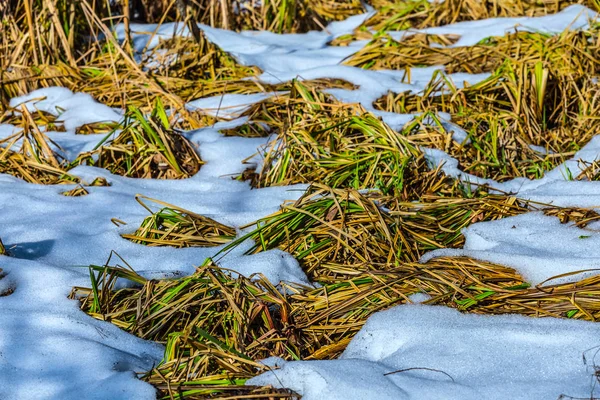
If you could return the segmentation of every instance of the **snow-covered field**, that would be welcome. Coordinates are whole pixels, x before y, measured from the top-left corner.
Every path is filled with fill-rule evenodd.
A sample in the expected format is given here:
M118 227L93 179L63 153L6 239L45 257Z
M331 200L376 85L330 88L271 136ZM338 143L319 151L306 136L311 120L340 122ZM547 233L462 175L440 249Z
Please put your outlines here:
M218 130L243 124L245 119L236 118L241 109L266 97L262 95L228 95L191 101L186 107L231 116L231 120L184 134L199 147L205 166L191 179L173 181L124 178L94 167L78 167L70 172L88 182L104 176L113 186L90 188L88 197L64 197L60 193L72 187L31 185L8 175L0 175L0 236L11 256L0 256L0 267L6 276L0 280L0 292L14 288L14 293L0 298L0 399L153 399L156 393L150 385L136 379L135 372L146 371L161 360L163 349L160 345L138 339L105 322L97 321L80 310L76 301L66 299L73 286L89 286L88 264L102 265L113 250L143 276L154 278L186 275L221 248L191 248L145 247L123 239L120 234L133 232L149 213L135 201L136 193L159 199L238 228L278 210L283 201L299 199L306 186L251 189L248 183L230 179L246 169L242 162L268 140L222 136ZM407 304L373 315L337 361L300 361L264 360L276 368L247 383L289 388L309 399L555 399L562 395L590 399L598 396L595 357L600 345L600 327L594 323L559 319L468 315L446 308ZM330 93L344 102L359 102L393 127L400 127L413 117L374 110L371 103L387 92L422 91L436 68L413 69L411 83L401 83L402 74L394 71L370 71L339 64L366 44L359 41L347 47L326 46L333 38L350 32L364 20L364 14L329 26L325 32L279 35L268 32L232 32L202 26L208 38L244 64L260 66L264 83L276 83L293 79L339 78L359 86L356 90L330 89ZM557 219L535 212L497 221L474 224L465 230L465 249L439 250L430 255L465 255L513 267L534 286L557 275L583 270L588 276L600 267L600 226L592 223L584 229L558 223ZM439 151L429 150L431 161L444 162L444 172L472 183L485 183L523 198L557 205L600 208L600 182L566 181L566 169L576 175L580 159L594 161L600 157L600 142L594 139L573 158L538 180L517 179L501 183L485 181L457 170L457 163ZM58 115L68 132L48 132L48 136L64 149L67 159L92 149L99 141L95 135L75 135L75 128L91 122L121 119L123 111L104 106L85 94L75 94L65 88L49 88L10 101L13 106L24 103L32 110L39 109ZM484 20L428 29L428 33L449 33L462 35L457 45L472 45L489 36L506 34L514 29L555 33L584 27L595 13L581 6L572 6L557 14L544 17ZM247 257L236 250L220 261L222 265L248 276L261 271L274 283L285 281L310 284L295 258L278 250ZM172 24L164 24L152 40L188 32ZM487 75L452 74L456 85L479 82ZM152 48L148 35L136 33L133 40L137 49ZM17 128L0 124L0 138L9 137ZM155 27L132 25L133 32L152 32ZM111 219L123 220L127 225L116 226ZM581 275L568 275L565 280L581 279Z

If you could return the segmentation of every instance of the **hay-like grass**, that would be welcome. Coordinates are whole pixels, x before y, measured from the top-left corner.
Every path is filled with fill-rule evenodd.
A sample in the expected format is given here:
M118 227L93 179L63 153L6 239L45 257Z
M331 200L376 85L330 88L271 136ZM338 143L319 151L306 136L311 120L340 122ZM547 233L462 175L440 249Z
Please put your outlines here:
M202 31L195 32L194 37L160 40L158 46L140 56L135 54L128 40L118 42L112 32L113 25L123 20L127 28L128 15L119 15L99 2L92 4L85 2L70 5L68 0L57 0L58 20L50 16L48 7L38 0L16 0L10 7L16 14L7 16L3 22L6 27L0 35L0 111L4 111L10 99L43 87L64 86L75 92L86 92L105 105L126 109L134 107L149 115L158 99L178 117L171 122L174 128L193 129L213 124L213 120L201 114L187 111L184 104L193 99L230 93L252 93L285 90L290 84L270 85L261 83L256 77L260 72L259 68L242 66L229 55L207 40ZM269 28L277 30L276 25L285 31L300 29L299 21L324 21L319 17L312 16L299 18L309 8L328 10L363 8L358 0L339 2L317 0L309 3L298 3L287 0L274 0L257 6L252 17L257 29L262 22L268 20ZM219 26L219 13L225 10L229 19L248 16L246 12L232 13L229 2L214 2L207 4L197 4L181 14L194 27L193 18L213 26ZM104 124L91 124L77 129L77 133L108 133L115 126ZM129 2L156 10L149 14L142 12L149 18L158 9L175 11L172 3ZM339 87L334 81L320 80L324 87ZM164 22L176 17L177 13L165 15L159 22ZM281 15L290 15L290 27L281 19ZM104 40L92 41L88 38L102 36ZM51 58L44 55L53 51ZM39 25L45 29L34 29ZM68 40L63 43L65 34Z
M138 195L135 199L152 214L145 218L140 227L132 234L122 234L123 237L135 243L151 246L194 247L198 246L202 247L217 246L230 242L236 235L235 229L220 223L212 219L164 202ZM163 207L158 211L154 212L146 205L142 199L151 201Z
M76 187L70 190L60 193L64 196L69 197L79 197L86 196L90 193L89 192L83 185L79 184Z
M581 171L577 176L569 176L566 178L576 179L574 180L595 181L600 180L600 164L598 161L588 162L580 160L579 162Z
M23 105L20 110L21 130L14 134L0 141L0 173L7 173L30 183L45 184L77 183L79 179L67 172L69 166L67 161L59 154L60 147L49 139L38 127L36 118ZM41 117L46 118L44 114L40 113Z
M264 158L262 171L255 175L252 183L256 187L318 182L334 187L377 188L386 193L392 193L405 198L417 198L418 189L437 179L436 173L428 170L424 157L418 148L403 136L399 135L373 114L368 113L359 105L348 105L337 101L320 91L295 81L288 95L275 97L252 107L245 114L261 131L278 132L277 136L267 145L262 154ZM247 124L241 128L254 133Z
M202 161L192 143L183 136L171 129L169 119L161 102L158 100L151 115L148 119L135 107L130 107L125 117L122 130L112 132L100 141L94 150L80 155L74 163L90 165L108 169L112 173L128 177L141 178L168 179L178 179L187 178L195 174L200 168Z
M583 31L568 30L556 35L534 32L517 32L498 37L489 37L475 46L449 47L457 38L452 36L417 34L411 35L400 41L396 41L388 35L380 36L343 62L348 65L369 69L405 69L409 79L411 67L440 66L448 73L464 72L473 73L493 72L507 60L532 65L540 61L556 74L575 74L580 75L593 73L599 68L598 28L593 26Z
M600 106L597 86L585 70L572 70L568 74L557 65L538 62L531 64L508 60L488 78L477 84L459 89L444 75L435 77L423 96L404 94L384 96L375 103L375 108L404 113L424 112L436 123L425 124L418 120L406 126L404 132L413 142L428 146L432 144L456 158L464 171L486 178L491 178L501 181L516 177L539 178L543 173L569 158L592 138L599 128L596 113ZM467 132L468 142L460 143L444 140L450 133L436 117L438 111L450 113L453 121Z
M378 12L368 19L351 34L336 39L332 44L346 45L351 41L359 39L370 39L388 31L401 31L411 29L420 29L445 25L465 21L472 21L500 17L520 17L525 16L536 17L556 13L573 4L582 4L598 10L598 3L594 0L540 0L506 0L501 2L493 0L448 0L440 1L418 0L403 1L383 0L371 0L370 3Z
M209 262L190 277L173 280L146 280L128 269L109 267L91 267L92 289L75 288L73 296L84 296L81 306L94 317L109 321L142 338L166 342L165 360L143 378L157 387L163 396L181 398L224 397L237 393L257 390L257 394L266 396L271 393L278 398L292 398L290 392L244 387L244 382L266 368L256 360L270 356L299 357L293 325L287 321L289 314L285 297L263 278L253 281L242 277L234 278L226 271L220 269ZM113 286L118 278L125 278L142 285L142 288L113 290Z
M417 262L426 251L449 247L457 248L465 244L461 229L476 222L493 220L524 213L530 210L531 204L512 196L488 195L473 198L459 197L448 197L432 194L424 197L419 201L402 201L396 198L384 196L377 192L364 193L351 189L334 189L316 185L295 203L284 204L280 211L244 228L255 227L250 232L233 242L223 250L225 252L251 238L256 243L247 253L254 253L276 248L286 251L295 256L311 280L323 283L331 283L369 272L382 272L400 263Z
M358 0L287 0L246 1L241 0L194 2L183 1L179 2L183 7L179 12L195 23L197 22L216 27L232 30L267 30L279 33L288 33L305 32L310 30L321 29L330 21L343 20L350 16L365 12L365 5ZM157 1L146 0L138 2L137 13L144 21L155 22L176 18L175 8L172 2L165 0ZM114 10L120 14L124 10Z
M366 272L347 279L340 279L316 289L284 285L286 296L263 280L250 281L242 277L235 278L208 263L190 277L159 281L147 281L129 270L110 267L95 267L92 289L77 288L72 296L81 296L82 308L96 318L107 320L141 337L166 341L167 349L164 362L146 376L149 381L171 389L184 387L191 381L206 391L215 381L231 390L262 370L255 360L268 355L277 355L286 359L330 359L339 355L371 314L393 306L410 302L409 296L416 293L428 294L427 304L443 304L464 311L488 314L514 313L535 317L551 317L596 320L600 315L598 277L587 278L574 283L551 284L552 280L533 287L513 270L501 265L465 258L445 257L431 260L425 264L403 263L388 266L385 270ZM133 289L108 290L118 277L126 277L144 286Z

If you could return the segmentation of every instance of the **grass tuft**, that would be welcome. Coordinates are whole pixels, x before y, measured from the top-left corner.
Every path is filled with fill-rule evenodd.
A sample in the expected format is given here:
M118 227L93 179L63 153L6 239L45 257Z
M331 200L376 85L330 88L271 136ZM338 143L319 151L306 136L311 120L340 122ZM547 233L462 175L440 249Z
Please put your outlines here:
M194 247L201 247L218 246L231 241L236 235L235 229L220 223L212 219L172 205L138 195L135 199L145 208L151 212L151 216L145 218L140 227L132 234L122 234L123 237L135 243L151 246ZM144 203L142 199L148 200L163 206L159 211L154 212Z
M158 100L151 115L148 119L135 107L130 107L125 117L122 131L115 130L101 140L94 150L80 155L73 164L79 165L83 164L105 168L112 173L128 177L141 178L168 179L179 179L191 177L199 170L202 162L193 145L185 137L171 129L169 119L162 103Z

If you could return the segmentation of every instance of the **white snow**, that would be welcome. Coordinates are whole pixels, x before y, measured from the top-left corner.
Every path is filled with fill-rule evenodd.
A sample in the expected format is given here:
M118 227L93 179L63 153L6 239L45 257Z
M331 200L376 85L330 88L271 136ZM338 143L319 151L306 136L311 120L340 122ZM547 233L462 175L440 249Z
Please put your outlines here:
M29 94L11 99L10 104L11 107L18 108L24 105L28 111L33 112L37 110L46 112L57 117L57 122L63 122L66 130L74 130L78 127L87 124L99 122L119 122L123 117L113 109L94 100L91 95L83 93L73 93L69 89L58 87L51 87L36 90L29 93Z
M191 111L201 111L208 115L217 116L221 118L226 118L233 119L238 117L246 111L251 106L256 103L281 94L286 92L274 92L272 93L240 94L227 94L202 98L188 102L185 107Z
M541 211L528 213L495 221L474 223L462 231L466 240L463 249L443 249L429 252L422 258L422 262L441 256L467 256L512 267L516 270L532 285L537 285L552 277L577 271L586 270L586 272L552 280L551 284L568 281L576 281L590 275L597 275L600 267L600 253L592 250L600 248L600 225L593 223L584 228L575 227L572 223L561 224L558 218L544 215Z
M14 287L15 293L0 298L0 399L130 399L153 398L154 390L151 386L135 379L132 371L143 372L162 360L163 347L140 339L119 330L116 326L93 319L79 310L76 302L67 299L71 285L89 286L89 279L84 272L70 266L56 267L44 263L0 256L0 266L7 275L0 283ZM86 249L72 249L76 253Z
M291 388L303 396L303 400L391 399L516 399L528 400L557 399L562 394L579 398L591 398L599 393L595 386L595 354L598 350L599 325L595 323L546 318L537 319L520 316L489 316L462 314L453 309L419 305L404 305L374 314L348 346L339 359L327 361L301 361L265 360L272 370L250 380L251 384Z

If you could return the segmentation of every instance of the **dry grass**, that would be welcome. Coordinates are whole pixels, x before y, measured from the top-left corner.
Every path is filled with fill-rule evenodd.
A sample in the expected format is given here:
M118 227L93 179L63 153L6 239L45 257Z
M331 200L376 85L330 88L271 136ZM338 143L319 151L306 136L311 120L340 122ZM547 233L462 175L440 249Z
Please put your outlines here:
M403 201L395 197L382 196L379 192L364 193L351 189L334 189L317 185L294 203L284 204L282 210L245 228L256 226L253 230L238 239L224 249L226 251L250 238L257 244L247 252L252 253L278 248L288 252L296 257L311 280L329 284L366 273L386 270L401 263L417 262L426 251L448 247L461 247L464 242L461 229L475 222L493 220L528 212L528 203L514 197L481 194L480 198L448 197L437 194L426 195L419 201Z
M388 31L400 31L410 29L420 29L445 25L465 21L472 21L498 17L520 17L524 16L535 17L556 13L573 4L581 4L596 10L600 7L596 0L508 0L501 1L491 0L448 0L440 1L418 0L401 1L385 0L371 0L370 3L378 12L362 24L353 34L337 38L332 44L337 45L346 45L353 40L362 39L372 39Z
M409 295L422 292L429 296L428 304L442 304L470 312L488 314L516 313L534 317L574 318L594 321L600 316L598 276L566 284L552 284L551 280L533 288L511 268L466 258L445 258L433 259L426 264L412 263L389 264L378 270L361 273L349 278L336 280L317 289L285 285L285 295L262 278L252 281L242 277L234 277L209 262L191 276L172 280L148 281L129 270L117 267L92 267L93 289L76 288L72 294L81 298L82 308L95 317L112 323L141 337L166 342L165 361L143 378L158 387L163 396L178 395L182 398L200 398L209 394L222 399L237 390L252 390L243 386L246 379L264 371L264 367L252 360L274 355L287 359L329 359L337 357L372 314L395 305L410 302ZM137 288L112 290L116 277L128 278L142 286Z
M169 20L177 18L177 11L186 15L190 20L212 26L232 30L267 30L280 33L286 32L290 33L305 32L309 30L320 29L330 21L347 19L347 17L366 11L360 0L268 0L264 1L222 0L208 2L198 1L183 1L185 10L177 10L173 6L173 2L166 0L152 1L146 0L139 2L138 12L139 18L151 22L157 22L163 19Z
M449 73L461 72L474 73L493 72L509 59L514 63L525 63L531 65L541 62L555 73L563 75L574 73L579 75L592 73L598 69L599 43L597 26L584 31L576 31L568 30L557 35L541 33L518 32L496 37L490 37L473 46L450 47L459 37L448 35L437 35L419 34L409 35L399 42L387 35L380 36L346 60L345 64L368 69L382 69L405 70L409 79L411 67L439 66Z
M477 84L459 90L444 75L438 75L424 93L432 97L405 94L388 94L375 103L376 108L397 112L423 112L437 123L425 124L418 120L406 126L404 132L413 142L442 149L457 159L463 170L478 176L502 181L516 177L539 178L543 173L569 158L592 138L599 127L596 115L600 106L598 88L586 70L576 70L562 71L556 64L515 62L508 59L487 79ZM458 143L446 140L451 133L445 129L435 115L440 111L451 113L453 122L464 129L468 136L468 142Z
M22 179L30 183L44 184L77 183L78 178L67 173L68 163L60 154L60 147L54 143L41 131L36 118L23 105L18 111L20 116L12 118L22 120L21 130L10 136L0 141L0 172L9 174ZM40 113L39 115L46 122L46 126L51 126L53 122L51 117Z
M443 2L371 0L378 12L352 35L335 40L339 46L361 37L373 41L345 63L369 69L404 69L409 82L411 67L443 65L447 72L492 72L490 79L459 90L444 74L438 74L422 95L389 93L374 104L381 110L422 115L397 132L357 104L343 104L323 92L328 88L354 88L349 82L327 79L266 85L257 80L260 69L241 65L194 29L196 21L228 29L266 29L276 32L303 32L365 10L359 0L269 0L244 8L239 1L184 1L179 9L174 1L131 1L132 8L109 7L103 2L59 0L11 0L0 5L0 102L1 122L14 124L19 132L0 142L0 171L37 184L78 183L64 196L88 195L90 186L106 186L106 180L84 183L67 172L78 164L94 165L126 177L179 180L194 175L203 164L195 148L178 130L206 126L220 119L186 111L184 104L191 99L222 94L285 91L246 110L247 124L221 133L246 137L276 136L261 152L265 167L241 175L257 187L309 182L312 188L297 202L284 204L280 211L245 227L249 232L236 239L236 230L212 219L160 201L137 197L150 214L136 231L122 237L147 246L224 246L224 253L250 238L256 242L249 254L277 248L293 253L310 279L323 285L317 288L282 283L276 287L261 276L243 277L208 260L192 276L174 279L147 280L130 269L112 265L90 266L91 288L75 288L71 297L79 299L84 311L140 337L166 344L165 360L141 378L157 387L161 398L298 399L291 391L245 386L247 379L267 370L258 360L271 356L293 359L335 359L374 312L407 302L415 292L429 295L428 304L442 304L469 312L489 314L517 313L525 315L596 320L600 315L599 278L594 277L567 284L544 283L533 288L510 267L464 258L439 258L420 265L419 258L430 249L461 247L465 242L460 230L474 223L504 218L542 208L547 215L582 228L600 217L594 210L551 207L527 202L510 195L490 195L484 188L474 193L427 164L421 146L439 148L458 159L464 171L502 181L516 176L536 178L581 148L597 132L598 90L595 81L599 60L597 28L553 36L524 32L489 39L472 47L448 48L459 38L450 36L414 35L397 42L382 31L415 28L500 16L543 15L561 10L576 1L516 0L505 1L447 0ZM70 164L61 157L61 151L43 132L65 130L53 115L8 107L8 99L54 85L88 93L106 105L127 110L124 122L88 124L77 129L78 134L104 134L97 147ZM186 21L194 37L163 40L151 52L136 54L128 37L121 43L111 33L115 23L135 21ZM451 113L453 122L466 131L470 140L457 144L439 112ZM591 162L576 179L598 180L600 166ZM117 289L117 278L131 283Z
M252 281L242 277L234 279L227 273L208 263L190 277L179 280L148 281L129 270L120 268L92 267L91 274L95 277L93 290L75 289L74 295L87 295L82 305L92 316L109 321L142 338L166 342L165 360L143 378L157 387L164 397L175 396L179 398L232 397L241 392L257 391L265 396L270 394L278 398L293 398L290 392L244 387L244 381L266 368L256 360L272 355L288 357L298 352L293 326L285 320L289 317L284 296L266 280ZM144 286L140 289L111 290L118 277L128 278Z
M378 118L364 110L360 105L344 104L316 89L295 80L288 95L277 96L253 106L245 114L251 122L227 134L254 136L276 131L277 135L261 152L264 168L253 176L252 184L256 187L318 182L337 188L350 187L358 189L367 188L377 188L386 193L393 193L406 199L418 198L420 191L434 185L440 180L437 171L429 171L423 153L408 139L399 135Z
M194 247L198 246L202 247L217 246L230 242L236 235L235 229L220 223L212 219L164 202L137 195L136 200L152 214L145 218L140 227L132 234L124 234L123 237L135 243L151 246ZM163 207L154 213L142 199L151 201Z
M110 186L109 182L105 178L97 177L89 184L85 182L78 184L73 189L60 193L63 195L69 197L77 197L89 195L89 191L85 187L106 187Z
M150 118L146 119L139 110L132 106L126 114L122 130L116 130L105 136L91 152L81 154L74 163L78 165L83 164L105 168L112 173L124 176L138 178L171 179L178 179L187 178L195 174L200 168L202 162L192 143L188 141L185 137L171 129L169 119L160 101L156 105Z

